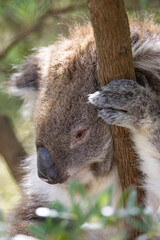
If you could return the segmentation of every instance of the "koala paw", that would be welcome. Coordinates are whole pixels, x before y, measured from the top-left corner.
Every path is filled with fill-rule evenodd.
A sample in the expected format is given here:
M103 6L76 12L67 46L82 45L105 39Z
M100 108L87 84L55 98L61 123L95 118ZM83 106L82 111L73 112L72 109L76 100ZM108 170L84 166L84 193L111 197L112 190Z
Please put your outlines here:
M107 85L102 88L98 91L94 93L89 95L89 102L96 106L99 110L99 116L103 118L108 124L113 124L129 128L140 127L144 124L151 123L151 118L150 116L152 111L151 110L155 104L155 99L154 94L149 87L144 87L131 80L121 79L119 80L115 80L111 82Z

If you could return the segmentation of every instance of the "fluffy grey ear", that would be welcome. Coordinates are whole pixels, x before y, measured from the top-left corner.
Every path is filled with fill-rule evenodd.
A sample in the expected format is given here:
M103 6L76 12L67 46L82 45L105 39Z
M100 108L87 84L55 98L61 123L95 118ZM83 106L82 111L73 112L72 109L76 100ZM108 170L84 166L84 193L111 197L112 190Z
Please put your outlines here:
M24 92L31 92L29 91L35 92L38 90L40 77L39 71L38 60L39 59L35 56L37 55L31 55L26 59L25 63L16 68L16 69L18 72L17 73L13 73L10 79L9 86L10 91L14 94L17 95L19 95L23 97Z
M16 96L20 96L24 101L24 103L22 109L22 113L24 117L28 117L31 116L34 109L36 98L37 92L39 87L40 77L40 72L38 56L34 55L30 55L23 64L15 68L17 71L17 73L13 73L10 78L8 89L9 94L15 95Z

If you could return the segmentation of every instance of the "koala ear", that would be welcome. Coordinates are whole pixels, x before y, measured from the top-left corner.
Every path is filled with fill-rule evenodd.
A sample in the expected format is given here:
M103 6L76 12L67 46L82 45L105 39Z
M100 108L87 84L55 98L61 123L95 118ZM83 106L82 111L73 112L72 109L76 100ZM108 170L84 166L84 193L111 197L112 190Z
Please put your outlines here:
M17 72L12 74L8 85L8 92L13 95L18 96L22 98L24 102L22 109L22 116L27 117L31 116L34 110L35 103L40 81L40 73L39 60L37 56L36 55L32 55L28 57L24 63L16 68Z
M9 84L9 88L10 92L14 94L14 95L18 95L23 97L23 94L28 92L32 92L32 93L37 91L39 86L40 75L39 72L38 59L36 55L31 55L26 59L25 63L21 65L17 68L18 72L19 73L13 73L10 79Z

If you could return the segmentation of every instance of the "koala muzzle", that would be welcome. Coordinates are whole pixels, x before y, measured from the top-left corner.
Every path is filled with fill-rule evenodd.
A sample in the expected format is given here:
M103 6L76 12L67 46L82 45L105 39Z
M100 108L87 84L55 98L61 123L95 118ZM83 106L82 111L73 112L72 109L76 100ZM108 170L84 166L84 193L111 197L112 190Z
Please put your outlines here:
M38 175L41 179L42 180L50 184L54 184L66 182L64 181L67 180L68 176L64 174L61 174L61 173L54 164L51 158L50 153L47 149L46 147L39 147L38 150L37 155L37 159Z

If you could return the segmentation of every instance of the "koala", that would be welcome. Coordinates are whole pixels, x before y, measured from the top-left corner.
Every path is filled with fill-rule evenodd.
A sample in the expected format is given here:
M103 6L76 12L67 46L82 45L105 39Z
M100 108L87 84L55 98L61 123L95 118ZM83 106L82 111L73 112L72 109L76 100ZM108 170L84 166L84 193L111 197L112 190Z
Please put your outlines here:
M90 23L80 26L76 25L67 38L63 38L58 42L50 46L39 48L36 53L28 57L25 63L20 66L18 73L14 73L11 78L10 84L12 92L22 97L33 115L35 136L35 154L25 160L26 175L21 185L22 199L11 219L11 235L22 234L30 235L27 225L39 220L35 213L35 209L57 199L68 207L70 203L67 188L69 183L74 180L80 181L85 187L88 194L99 193L114 183L114 191L111 205L115 206L122 192L116 165L113 156L113 142L110 124L126 127L130 130L134 148L137 154L141 169L145 176L141 186L146 190L145 203L153 208L156 213L160 203L160 193L159 189L160 183L160 126L159 122L160 112L160 32L157 25L152 22L131 20L130 25L134 67L137 81L122 79L113 80L110 84L101 88L97 72L97 60L96 47L92 28Z

